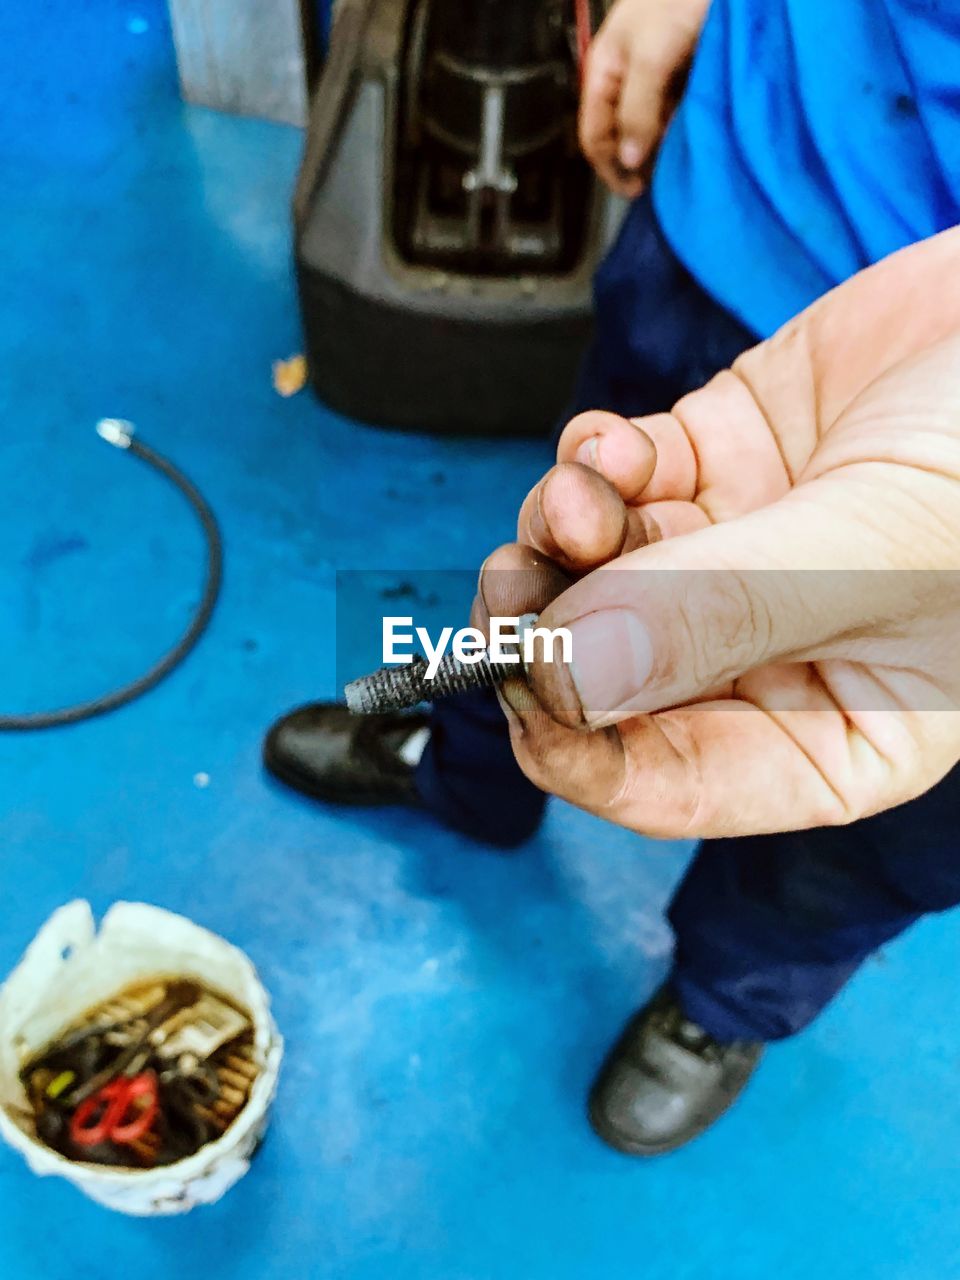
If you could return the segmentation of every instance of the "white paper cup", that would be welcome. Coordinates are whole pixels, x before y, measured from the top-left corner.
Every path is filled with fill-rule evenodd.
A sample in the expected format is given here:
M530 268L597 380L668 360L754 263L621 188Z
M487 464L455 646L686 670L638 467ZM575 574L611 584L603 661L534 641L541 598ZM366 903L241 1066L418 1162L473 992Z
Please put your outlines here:
M250 1159L266 1129L283 1053L283 1043L270 1011L269 999L250 960L238 948L184 918L154 906L120 902L109 910L98 933L88 902L75 901L58 910L45 924L0 992L0 1135L23 1156L35 1174L63 1176L101 1205L130 1215L147 1216L183 1213L200 1204L216 1202L248 1171ZM70 1161L36 1139L33 1111L19 1076L24 1063L90 1009L141 980L157 977L191 977L231 998L252 1016L256 1062L261 1070L244 1110L220 1138L175 1164L148 1170L131 1170Z

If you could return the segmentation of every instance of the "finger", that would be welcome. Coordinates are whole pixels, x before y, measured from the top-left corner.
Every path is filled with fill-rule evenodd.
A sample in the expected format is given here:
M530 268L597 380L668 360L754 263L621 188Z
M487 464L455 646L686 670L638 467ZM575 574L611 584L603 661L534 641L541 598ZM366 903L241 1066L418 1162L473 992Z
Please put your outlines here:
M530 493L522 506L518 523L518 542L536 549L564 568L576 573L594 568L628 551L646 545L650 539L645 519L640 512L629 510L612 485L597 472L575 463L565 463L554 467Z
M747 702L717 701L641 717L620 725L614 742L611 728L587 734L521 715L512 733L515 755L525 774L537 785L610 821L653 837L671 839L720 837L782 830L788 821L791 829L835 824L847 820L847 808L828 781L782 725L761 709ZM836 739L838 752L843 750L844 719L835 708L822 714L831 722L819 731ZM785 821L783 795L791 796L790 815Z
M945 775L956 761L955 742L945 750L923 740L934 724L955 733L957 713L929 712L923 725L903 716L894 705L862 716L866 729L852 722L817 663L766 667L737 684L737 700L673 709L651 718L674 745L682 765L675 768L667 786L651 787L643 765L643 740L624 733L626 782L612 806L619 822L665 836L692 835L711 837L766 833L843 824L912 799ZM852 679L861 679L862 668L846 664Z
M609 412L596 410L579 414L564 428L558 444L557 461L576 461L592 466L610 479L626 501L696 500L700 489L700 464L693 436L681 418L674 413L662 413L629 420ZM713 390L705 408L697 407L696 423L710 421L715 435L729 446L728 454L744 449L740 433L742 423L742 406L732 406L728 412ZM763 427L755 412L752 423ZM680 403L689 409L691 397Z
M656 449L650 437L641 426L612 413L601 411L589 411L578 415L568 423L561 434L557 450L557 463L577 462L598 472L613 485L625 502L632 502L640 497L652 480L658 461Z
M709 526L711 522L706 512L697 503L677 501L662 501L643 504L635 513L642 521L648 544L696 532Z
M499 548L488 557L481 570L477 594L471 613L471 624L489 635L490 617L517 618L529 613L538 614L569 585L570 579L552 562L529 547L516 544L508 544ZM505 681L497 692L513 730L519 726L518 715L522 714L532 727L543 730L550 718L546 711L535 704L525 676L518 667L518 678ZM568 717L576 717L576 708L570 705L566 713Z
M616 161L612 167L612 176L601 175L605 183L612 192L630 201L635 200L643 191L647 182L646 172L635 176L624 169Z
M663 78L663 68L648 59L643 49L637 48L634 52L623 80L618 103L617 124L619 134L618 159L626 172L639 174L647 162L663 129L664 121L662 115L666 87Z
M592 44L588 53L578 122L579 138L583 152L607 186L616 193L629 198L637 196L644 185L639 174L632 173L623 167L618 157L619 135L617 123L617 107L627 63L623 46L614 35L604 38L601 34Z
M777 500L788 492L795 477L785 460L782 441L750 385L731 371L723 371L702 388L683 397L671 411L632 420L632 429L639 432L653 448L657 461L642 494L644 502L667 499L698 502L715 522L729 519ZM561 438L562 457L588 450L590 433L599 436L596 448L600 457L607 448L630 449L628 429L614 415L594 413L573 420Z
M797 660L808 655L831 656L830 646L862 627L864 618L900 616L904 606L897 574L836 573L844 548L855 547L863 554L865 513L843 493L843 506L824 501L819 508L814 495L828 492L829 482L817 481L796 498L734 520L661 541L621 557L573 585L541 614L541 626L569 629L573 661L568 665L534 661L528 672L531 685L545 707L568 723L599 727L686 702L711 688L771 662ZM892 567L896 549L892 540L883 562L878 543L872 568ZM579 708L579 721L570 717L571 705Z
M623 168L616 154L616 142L612 142L609 154L602 153L591 162L597 175L606 187L615 195L631 201L637 198L642 192L646 184L644 173L636 174Z
M584 733L562 725L544 711L529 686L521 682L511 682L510 688L505 690L513 751L520 769L536 786L590 812L606 817L614 813L614 801L626 782L627 760L620 732L613 728ZM667 762L658 756L656 746L669 749L669 743L653 741L648 756L648 765L655 776L664 776Z
M546 713L533 689L518 682L510 705L511 737L518 764L536 785L608 820L657 838L713 838L833 825L859 818L913 798L946 773L955 760L956 722L960 714L928 713L938 728L949 719L931 762L917 744L931 727L900 713L898 701L881 687L872 687L863 703L877 709L851 715L837 686L870 678L857 663L772 665L753 672L711 701L624 721L617 727L587 733L558 722Z
M622 755L610 771L610 746L594 746L594 735L540 726L539 721L518 725L515 749L524 771L544 789L576 800L570 778L584 779L591 763L596 773L587 780L584 806L614 822L659 838L718 837L840 824L871 813L888 804L891 794L904 801L923 788L909 766L910 749L879 750L866 736L851 732L849 721L811 664L771 666L737 684L738 696L628 720L619 727ZM902 761L891 789L891 758ZM791 797L789 815L784 811L784 795ZM605 779L599 772L605 763L608 771Z
M579 140L584 154L594 164L610 164L616 153L616 109L626 65L626 59L618 43L597 38L589 48L585 69L578 124Z
M571 579L550 560L530 547L514 543L501 546L488 557L481 570L472 612L472 624L486 630L490 617L519 617L529 613L538 614L570 585Z

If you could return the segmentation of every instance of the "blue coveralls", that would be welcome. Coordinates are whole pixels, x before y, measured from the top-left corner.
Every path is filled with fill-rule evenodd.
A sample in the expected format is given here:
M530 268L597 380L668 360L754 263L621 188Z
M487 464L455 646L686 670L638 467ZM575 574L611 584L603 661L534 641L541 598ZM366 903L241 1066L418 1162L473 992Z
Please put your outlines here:
M960 905L960 768L933 790L907 805L847 827L703 842L670 906L669 917L676 936L674 982L685 1011L719 1040L774 1040L797 1032L814 1018L869 955L924 915ZM649 198L632 205L621 234L596 278L597 337L583 370L575 408L604 407L632 416L667 410L683 394L698 387L757 341L756 336L706 294L676 258L659 229ZM546 798L526 780L513 759L505 720L493 695L482 694L439 702L433 712L433 734L416 773L417 786L428 808L448 824L479 839L502 845L516 844L537 829Z

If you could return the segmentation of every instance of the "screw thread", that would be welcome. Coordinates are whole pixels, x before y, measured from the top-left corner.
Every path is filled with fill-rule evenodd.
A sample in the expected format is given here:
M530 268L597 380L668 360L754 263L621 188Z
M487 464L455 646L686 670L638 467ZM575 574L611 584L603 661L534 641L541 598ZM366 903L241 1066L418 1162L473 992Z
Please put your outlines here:
M524 614L519 620L517 642L508 649L517 655L515 661L492 661L488 652L484 652L478 661L469 664L461 662L453 653L444 654L432 678L427 679L428 662L421 654L407 664L393 667L382 667L372 674L352 682L346 686L345 693L348 709L355 714L368 715L401 711L438 698L497 686L510 677L524 674L524 668L521 663L521 636L537 623L537 614Z
M451 653L441 659L433 678L427 678L428 662L420 655L404 666L385 667L346 686L345 692L348 708L355 714L379 714L408 709L426 701L479 689L496 687L512 674L516 675L522 668L516 663L493 663L485 653L477 663L463 664Z

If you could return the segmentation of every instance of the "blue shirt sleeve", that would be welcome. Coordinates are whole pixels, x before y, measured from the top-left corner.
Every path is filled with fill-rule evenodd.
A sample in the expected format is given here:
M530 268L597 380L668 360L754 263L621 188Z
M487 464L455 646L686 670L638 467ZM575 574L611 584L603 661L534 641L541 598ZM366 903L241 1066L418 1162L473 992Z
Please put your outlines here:
M700 43L685 97L663 144L654 178L654 200L659 221L675 252L704 287L749 327L766 335L827 290L873 261L960 221L960 0L714 0Z

